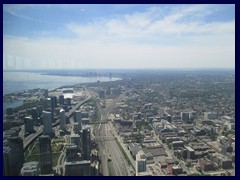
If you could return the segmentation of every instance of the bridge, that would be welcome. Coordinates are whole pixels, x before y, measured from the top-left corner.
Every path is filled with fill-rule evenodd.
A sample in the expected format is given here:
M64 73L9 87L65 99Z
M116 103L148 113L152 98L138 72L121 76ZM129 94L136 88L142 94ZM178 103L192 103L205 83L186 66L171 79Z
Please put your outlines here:
M76 110L83 104L90 100L92 97L90 97L85 100L80 102L72 109L68 112L68 115L70 119L72 117L75 110Z
M40 132L33 133L28 136L25 138L24 137L23 146L24 150L30 145L32 141L39 137L39 136L43 134L43 130L38 131ZM54 127L58 125L59 125L60 121L59 120L51 125L53 126L51 127Z
M25 138L24 137L23 146L24 150L29 146L31 142L44 133L41 131L36 133L31 134Z

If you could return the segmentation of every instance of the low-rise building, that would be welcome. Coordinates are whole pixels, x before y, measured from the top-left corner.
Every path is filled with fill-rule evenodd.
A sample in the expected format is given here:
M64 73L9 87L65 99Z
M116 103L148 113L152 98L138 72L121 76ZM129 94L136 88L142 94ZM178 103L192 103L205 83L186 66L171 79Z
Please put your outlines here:
M91 165L89 160L85 160L81 161L77 161L65 162L65 175L68 176L88 176L92 175L90 173Z
M175 175L184 173L183 172L183 171L182 167L181 167L177 165L170 165L169 167L168 165L168 170L170 174L174 174Z
M207 171L211 171L216 169L216 168L212 161L204 159L199 159L198 162L202 170Z
M32 162L24 163L22 168L21 171L21 175L24 176L39 176L40 172L41 172L39 162L34 161Z
M179 148L180 147L184 147L184 142L182 141L173 141L172 144L172 148L175 149Z

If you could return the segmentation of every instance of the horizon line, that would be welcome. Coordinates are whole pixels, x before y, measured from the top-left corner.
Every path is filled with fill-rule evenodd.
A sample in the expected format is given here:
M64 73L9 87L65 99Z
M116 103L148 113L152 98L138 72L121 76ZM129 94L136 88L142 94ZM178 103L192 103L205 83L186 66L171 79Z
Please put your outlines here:
M3 71L41 71L58 70L62 71L67 70L192 70L201 70L205 69L209 70L220 69L235 69L235 67L180 67L182 68L174 67L165 67L159 68L153 67L155 68L66 68L62 69L58 68L40 69L3 69Z

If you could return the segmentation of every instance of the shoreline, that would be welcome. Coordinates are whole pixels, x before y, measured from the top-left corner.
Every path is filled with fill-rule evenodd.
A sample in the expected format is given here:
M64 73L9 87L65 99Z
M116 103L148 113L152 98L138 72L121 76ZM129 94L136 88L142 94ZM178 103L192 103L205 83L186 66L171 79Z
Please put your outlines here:
M4 115L7 108L12 108L14 109L23 105L24 105L24 99L26 98L21 97L19 98L15 96L19 96L16 94L28 93L29 91L40 90L44 90L44 88L35 88L31 89L28 89L16 92L5 94L3 96L3 113ZM86 85L91 84L98 83L98 81L94 82L86 82L80 83L69 85L65 85L57 87L53 89L48 89L49 92L53 92L59 89L65 88L69 88L71 87L73 88L77 86ZM4 101L5 97L8 97L9 95L9 97L14 96L14 99L12 100L8 100ZM109 81L102 81L105 82L110 82L121 81L122 79L123 78L118 78L120 79ZM19 105L17 106L14 105L17 103L19 103ZM8 104L8 105L6 108L6 104ZM13 106L15 107L12 107Z
M44 74L41 72L22 72L24 71L18 72L13 71L15 72L4 71L3 88L3 96L13 95L26 91L36 89L47 89L50 91L62 87L66 87L89 83L104 82L111 82L124 79L119 76L115 77L111 77L106 75L108 74L101 75L87 76L77 75L70 74L72 75L60 74L56 74L54 71L54 74L50 73L46 73Z
M55 90L63 88L67 88L76 86L90 84L94 83L98 83L98 81L97 81L95 82L85 82L77 84L67 85L60 86L55 88L51 88L47 90L50 92L55 91ZM7 96L14 95L28 91L34 90L37 89L45 89L43 88L31 88L33 89L29 89L21 90L16 92L12 92L7 94L3 94L3 97ZM120 81L124 79L120 78L116 80L106 81L99 81L100 82L111 82ZM5 102L12 102L10 101L2 101ZM16 100L18 100L17 98Z

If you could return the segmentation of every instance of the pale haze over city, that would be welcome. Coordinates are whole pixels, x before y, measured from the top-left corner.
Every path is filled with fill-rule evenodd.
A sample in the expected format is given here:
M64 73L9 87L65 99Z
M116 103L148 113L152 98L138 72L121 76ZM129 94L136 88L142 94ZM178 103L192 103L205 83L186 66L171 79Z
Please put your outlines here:
M83 4L77 5L3 5L3 47L4 69L29 69L96 68L204 68L235 68L235 5L207 4L192 5L184 4L176 5L172 4L130 5L87 5Z

